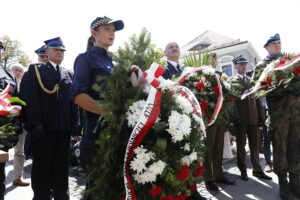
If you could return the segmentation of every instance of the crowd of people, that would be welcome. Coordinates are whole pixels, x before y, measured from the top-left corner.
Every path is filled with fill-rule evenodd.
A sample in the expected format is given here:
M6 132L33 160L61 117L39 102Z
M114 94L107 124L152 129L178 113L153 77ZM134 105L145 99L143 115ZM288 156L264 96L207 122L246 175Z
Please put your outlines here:
M17 186L26 186L30 184L21 179L24 163L24 144L26 156L32 157L31 187L34 195L32 200L48 200L52 195L55 200L69 200L68 183L70 138L73 133L78 132L80 110L84 110L84 116L82 133L83 137L80 144L80 163L84 169L89 169L97 150L96 139L101 135L101 130L94 131L98 118L106 113L105 109L98 104L100 95L91 88L98 76L112 76L114 65L108 50L113 44L115 37L115 32L124 29L124 24L122 20L113 20L105 16L96 18L90 25L91 36L88 41L87 51L77 56L74 65L74 74L61 66L66 48L60 37L46 40L44 45L36 50L38 57L38 63L31 64L26 73L23 66L19 64L14 64L7 70L0 68L0 89L4 89L9 83L13 88L10 92L12 96L18 96L28 104L23 109L20 117L22 126L18 142L14 148L14 177L13 184ZM299 198L300 178L300 139L299 135L300 93L297 93L288 93L276 96L267 96L267 98L256 98L252 95L236 101L235 106L230 114L230 119L234 126L234 134L236 138L237 154L237 165L240 171L240 178L244 181L248 181L247 168L245 163L246 153L245 148L248 137L253 176L261 179L272 180L264 171L271 172L273 168L279 179L279 193L282 199L289 200ZM224 175L222 164L223 158L224 136L228 126L224 121L220 120L207 128L207 151L204 163L205 170L204 179L206 188L210 191L219 191L219 183L231 185L235 185L235 180ZM180 76L184 69L179 63L180 51L179 45L174 41L166 45L164 52L167 60L166 69L162 77L169 79ZM264 46L267 51L268 55L256 68L263 68L272 61L282 56L280 36L276 34L268 39ZM251 77L248 76L247 60L242 54L233 60L237 74L237 80L244 92L251 88ZM0 200L4 199L5 189L5 163L0 163ZM259 160L259 148L261 141L263 145L263 150L266 162L265 171L261 166ZM187 199L191 200L201 200L205 199L196 189ZM211 67L215 68L217 64L217 54L213 53ZM5 49L4 45L0 42L0 60ZM88 200L93 199L90 193L85 193L83 199ZM90 189L94 183L87 180L86 190ZM273 148L273 163L271 159L271 141ZM27 141L25 145L25 137Z

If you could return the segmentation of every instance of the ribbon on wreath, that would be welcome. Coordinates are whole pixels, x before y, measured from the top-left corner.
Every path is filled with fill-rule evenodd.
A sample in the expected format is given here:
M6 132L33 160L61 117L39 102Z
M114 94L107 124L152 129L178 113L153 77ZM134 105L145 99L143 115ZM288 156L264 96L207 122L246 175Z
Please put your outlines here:
M11 105L11 103L9 99L7 98L10 98L9 92L11 91L12 87L12 86L8 84L3 91L0 92L0 116L6 116L10 114L11 114L14 116L20 115L19 114L21 110L21 107L16 105Z
M150 67L143 75L149 84L151 84L151 88L149 94L142 112L130 136L127 146L124 161L123 171L124 173L124 181L126 193L126 200L137 200L136 195L133 186L131 182L128 168L132 159L134 155L134 151L140 144L150 128L153 126L159 116L160 112L160 105L162 93L155 88L161 84L157 78L163 74L164 68L154 63ZM136 72L141 70L135 66L131 68ZM140 79L138 76L136 80Z
M216 73L214 74L217 84L217 85L219 92L218 97L215 108L214 109L213 113L211 117L208 121L207 127L208 126L210 126L215 122L222 107L224 98L223 96L222 87L220 80L217 74ZM213 67L205 66L200 66L202 67L194 68L192 69L183 75L178 82L180 86L181 85L182 85L185 80L192 74L198 72L202 72L205 70L211 70L212 68Z
M261 84L265 79L270 72L276 71L283 70L292 66L296 63L300 61L300 54L294 57L291 61L284 63L279 63L275 65L272 62L267 65L263 71L255 85L241 96L241 98L242 100L246 98L248 96L256 92L262 87Z
M142 73L141 69L137 66L132 66L130 71L131 78L130 79L134 87L135 87L141 83L143 78L151 85L151 88L149 94L142 112L132 132L127 145L124 161L123 171L124 175L124 181L126 193L126 200L137 200L136 196L130 177L129 171L128 169L131 161L134 155L134 151L140 144L150 128L152 128L160 114L160 107L162 92L159 90L166 86L171 91L172 95L177 96L181 95L186 98L193 108L193 112L201 118L200 126L203 133L205 136L205 127L202 118L201 109L198 101L192 92L188 88L181 86L170 86L169 88L167 82L170 80L165 80L162 76L165 70L165 68L155 63L153 63L149 69ZM141 74L143 75L141 78Z

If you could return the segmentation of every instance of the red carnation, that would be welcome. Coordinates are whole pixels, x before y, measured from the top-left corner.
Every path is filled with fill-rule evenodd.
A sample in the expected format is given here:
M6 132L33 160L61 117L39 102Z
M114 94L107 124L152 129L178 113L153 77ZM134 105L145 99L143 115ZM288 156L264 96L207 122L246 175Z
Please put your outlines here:
M284 60L290 60L290 56L288 55L286 55L282 57Z
M153 197L155 197L159 196L162 192L162 188L159 186L157 187L153 187L153 188L149 190L149 194Z
M219 94L220 91L219 90L218 86L215 86L213 89L214 93Z
M173 196L162 196L164 197L160 197L160 200L175 200Z
M196 88L199 90L203 90L205 87L205 86L204 82L200 81L196 84Z
M300 67L294 67L293 69L293 73L296 74L300 75Z
M271 85L272 83L272 77L267 77L267 81L268 85Z
M281 59L279 63L279 65L285 64L285 60L283 59Z
M197 186L198 185L194 184L189 186L189 190L192 192L196 190L197 190Z
M205 170L203 166L199 163L198 162L197 169L197 170L194 176L197 177L203 176L202 175Z
M178 180L183 181L184 181L188 178L190 174L190 170L188 165L184 165L180 167L178 171L177 178Z
M189 190L192 192L196 190L197 190L197 188L196 184L191 185L189 186Z
M202 115L205 116L206 110L209 104L208 103L206 100L201 100L200 104Z
M268 90L268 83L264 81L263 82L262 80L261 85L264 89L264 90Z
M175 196L175 198L173 199L178 200L184 200L188 198L189 197L185 194L180 194L182 195Z

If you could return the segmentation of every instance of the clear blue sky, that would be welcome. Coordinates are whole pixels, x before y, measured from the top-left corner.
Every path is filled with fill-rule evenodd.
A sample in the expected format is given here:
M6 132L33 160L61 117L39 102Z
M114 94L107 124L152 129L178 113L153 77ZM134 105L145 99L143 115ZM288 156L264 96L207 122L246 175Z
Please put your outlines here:
M39 0L7 0L1 1L0 36L6 35L21 42L22 48L30 57L32 61L36 63L36 55L32 52L42 45L44 40L60 36L64 42L67 49L63 66L72 68L75 57L86 49L86 41L90 34L89 27L92 20L99 16L105 15L114 19L122 19L125 24L124 30L116 33L115 43L109 50L114 51L126 41L131 34L138 33L144 26L152 35L152 41L158 48L164 48L168 42L177 41L181 47L205 31L210 30L232 38L250 41L261 56L265 57L266 53L262 46L269 36L279 32L282 39L283 50L300 52L300 37L298 24L300 1L296 0L275 1L267 0L188 0L184 1L180 0L127 0L100 0L53 0L49 1Z

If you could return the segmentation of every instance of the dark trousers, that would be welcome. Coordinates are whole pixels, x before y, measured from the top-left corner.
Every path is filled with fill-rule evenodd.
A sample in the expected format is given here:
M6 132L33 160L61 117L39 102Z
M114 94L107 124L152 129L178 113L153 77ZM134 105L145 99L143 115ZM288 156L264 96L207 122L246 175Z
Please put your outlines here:
M6 176L5 171L5 167L6 163L4 162L5 163L0 163L0 200L4 200L5 188L5 178Z
M80 151L80 163L87 175L89 173L90 167L92 163L94 156L96 156L96 150L85 148L81 148ZM95 183L87 178L86 179L86 184L84 196L82 200L92 200L92 196L91 194L87 192L94 184Z
M212 124L214 125L208 127L207 130L207 153L205 157L205 168L204 177L206 182L210 182L214 181L218 179L222 179L224 175L223 176L222 164L223 156L224 136L225 128L225 124L217 124L219 125Z
M266 123L264 123L262 132L263 134L263 150L266 163L267 164L272 164L271 157L271 141L269 135L269 131L266 125ZM266 119L266 109L264 109L265 117Z
M54 190L53 191L54 197L55 200L69 200L68 185L69 154L70 138L70 132L46 132L44 139L38 139L34 136L32 136L32 157L33 161L31 178L32 180L32 187L34 194L33 200L50 200L50 189Z
M245 163L246 151L245 152L246 139L246 135L248 138L250 153L251 163L253 168L253 172L258 172L262 171L259 160L259 150L257 142L258 132L258 127L254 125L248 125L250 126L245 126L237 127L236 137L237 149L237 164L240 171L246 171L247 167Z

